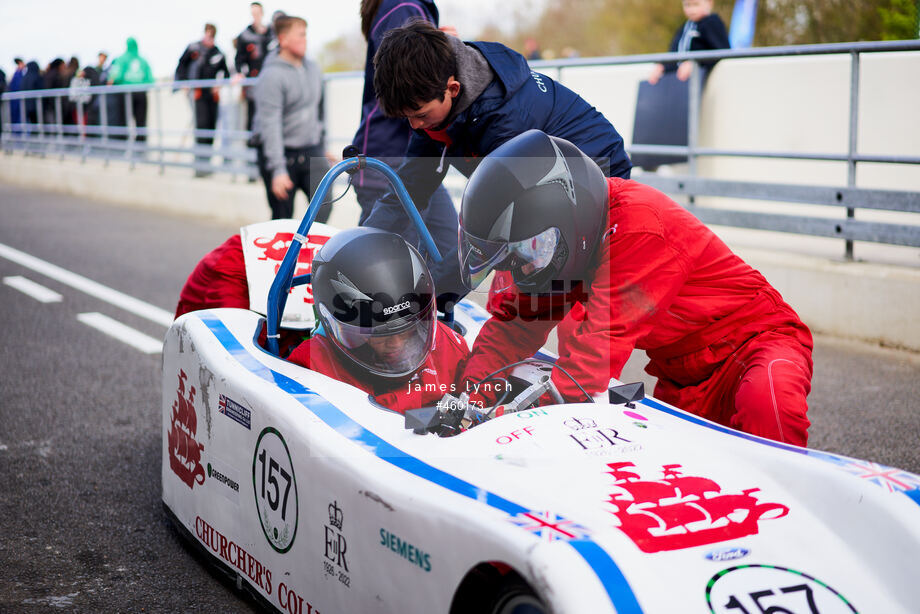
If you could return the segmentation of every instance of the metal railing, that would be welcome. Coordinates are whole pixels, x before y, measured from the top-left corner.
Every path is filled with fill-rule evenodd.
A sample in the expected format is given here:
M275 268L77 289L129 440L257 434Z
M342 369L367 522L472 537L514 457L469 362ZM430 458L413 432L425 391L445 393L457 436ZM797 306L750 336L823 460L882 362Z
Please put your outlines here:
M687 146L635 144L626 147L630 153L682 155L688 159L689 175L666 177L652 173L644 173L640 180L667 193L687 196L691 211L705 223L844 239L844 258L853 259L853 241L865 241L915 247L920 247L920 225L893 224L854 220L856 208L920 213L920 192L868 189L856 187L857 164L861 162L908 164L920 164L920 156L867 155L857 152L860 69L861 54L920 50L920 40L825 44L759 48L576 59L561 62L543 61L531 63L536 70L555 69L557 81L564 82L563 71L568 68L690 61L695 63L689 83ZM846 152L797 152L738 150L700 147L699 142L699 122L703 87L699 63L713 60L794 56L824 55L845 54L850 56L848 131L848 147ZM847 162L847 187L731 181L698 177L697 161L704 156L760 158ZM741 211L695 205L695 196L711 196L823 205L846 208L846 220Z
M258 177L255 150L247 146L252 132L231 126L232 119L225 110L232 108L243 113L245 105L220 105L215 129L197 129L193 95L196 90L207 92L212 88L219 90L221 99L228 99L242 86L253 86L257 79L192 80L141 85L99 86L8 92L3 94L0 115L2 119L2 147L7 152L18 151L45 156L93 158L128 161L133 169L136 164L157 165L161 173L168 167L189 168L204 174L216 172L253 177ZM184 128L166 128L163 119L164 96L185 91L191 111L191 124ZM153 109L156 129L148 127L148 121L135 116L135 94L144 94L144 109ZM148 104L150 95L154 97L153 104ZM65 103L71 112L65 113ZM12 121L17 114L19 121Z
M860 154L857 145L860 92L860 59L862 54L901 51L920 51L920 40L829 44L592 58L532 62L532 68L548 73L564 84L566 71L588 67L606 67L658 62L701 62L730 59L843 54L850 56L848 144L845 152L812 152L739 150L701 147L698 140L703 86L699 70L693 70L689 83L687 146L627 144L628 153L679 155L688 158L688 175L666 176L645 172L640 180L668 193L687 196L691 211L706 223L844 239L844 257L853 258L853 241L863 241L920 247L920 224L897 224L854 220L856 208L920 214L920 192L860 188L855 184L858 163L920 164L920 155L909 156ZM159 83L151 86L114 86L7 93L2 96L3 146L6 151L18 150L46 155L117 158L164 167L177 166L256 177L255 151L246 145L251 132L226 127L226 117L216 130L165 130L160 116L156 131L132 125L130 98L132 92L151 92L159 99L165 90L253 85L255 78L237 82L226 80ZM846 186L799 185L727 180L698 176L698 160L703 157L729 157L846 162L847 178ZM695 202L697 195L820 205L846 209L845 219L778 214L702 206ZM38 111L36 121L10 124L10 104L34 101ZM114 125L107 116L107 98L124 99L126 125ZM95 96L100 110L98 125L86 123L86 96ZM65 97L76 99L75 125L63 121L62 102ZM217 137L217 146L166 143L170 139ZM326 81L364 78L361 72L326 75ZM212 165L210 156L222 157L224 164Z

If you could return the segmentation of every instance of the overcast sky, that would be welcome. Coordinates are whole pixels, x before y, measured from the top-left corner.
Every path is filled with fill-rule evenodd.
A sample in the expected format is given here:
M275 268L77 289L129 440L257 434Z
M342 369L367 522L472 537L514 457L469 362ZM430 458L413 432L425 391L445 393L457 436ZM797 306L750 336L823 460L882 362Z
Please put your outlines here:
M0 67L11 75L14 57L37 61L43 69L55 56L67 60L75 54L83 65L95 64L97 51L106 50L112 58L124 52L126 36L135 36L140 52L150 63L157 78L172 75L179 57L187 44L201 37L204 23L211 22L218 27L217 44L232 61L233 54L232 39L251 22L248 0L0 0ZM315 56L326 43L342 35L360 32L359 0L306 0L274 2L270 0L263 3L267 19L276 8L308 19L308 54ZM455 25L463 38L473 38L487 22L508 23L516 8L542 4L543 0L438 0L442 25Z

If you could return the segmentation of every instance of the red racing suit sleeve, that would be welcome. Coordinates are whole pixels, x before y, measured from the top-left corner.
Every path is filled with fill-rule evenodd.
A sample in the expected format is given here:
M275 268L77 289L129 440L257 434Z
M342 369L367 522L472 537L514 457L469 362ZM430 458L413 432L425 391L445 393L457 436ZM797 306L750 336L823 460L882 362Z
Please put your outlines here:
M191 311L213 308L249 308L249 292L240 234L236 234L204 256L191 273L181 291L175 317Z

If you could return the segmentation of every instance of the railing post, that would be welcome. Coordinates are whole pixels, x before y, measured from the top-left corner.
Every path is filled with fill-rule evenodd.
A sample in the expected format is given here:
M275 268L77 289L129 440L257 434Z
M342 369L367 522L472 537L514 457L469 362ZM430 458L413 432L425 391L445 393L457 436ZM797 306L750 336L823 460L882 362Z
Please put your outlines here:
M81 155L81 163L85 163L86 159L86 140L84 120L85 115L84 112L84 104L81 99L78 99L77 104L77 114L78 136L78 140L80 145Z
M63 136L63 120L61 95L57 95L55 98L55 116L57 135L56 141L60 147L61 156L61 160L64 160L65 156L65 146Z
M164 147L162 109L162 88L158 87L155 87L155 95L156 113L158 137L159 155L159 174L162 175L165 173Z
M851 61L850 92L849 119L849 130L847 184L849 188L854 188L856 184L856 157L858 145L858 116L860 57L858 51L850 51ZM854 260L854 248L852 240L848 239L845 242L845 260L850 261ZM855 209L847 206L846 213L847 219L853 219L855 215Z
M35 102L36 116L38 125L39 137L39 152L42 158L45 158L44 143L45 138L44 119L44 96L35 96Z
M107 93L102 93L100 96L100 109L101 135L103 144L104 160L104 167L108 167L110 154L108 139L108 102Z
M692 60L693 66L689 80L688 103L688 119L687 150L689 176L697 177L697 161L696 150L698 146L699 132L699 124L701 104L701 94L702 90L701 83L702 79L700 66L696 60ZM695 201L695 196L691 194L688 201L692 205Z
M13 133L11 123L12 118L11 109L11 100L0 100L0 121L2 121L2 132L0 132L0 140L2 140L3 149L7 154L11 154L12 152L10 141Z
M131 98L132 92L124 92L125 116L125 123L126 137L128 140L125 155L130 159L129 168L131 170L135 169L134 153L137 127L134 123L133 102Z
M198 153L196 149L198 145L198 138L197 106L195 100L195 92L194 88L188 88L188 95L192 112L192 149L194 153L193 158L193 167L196 175L198 170L197 166L198 162Z

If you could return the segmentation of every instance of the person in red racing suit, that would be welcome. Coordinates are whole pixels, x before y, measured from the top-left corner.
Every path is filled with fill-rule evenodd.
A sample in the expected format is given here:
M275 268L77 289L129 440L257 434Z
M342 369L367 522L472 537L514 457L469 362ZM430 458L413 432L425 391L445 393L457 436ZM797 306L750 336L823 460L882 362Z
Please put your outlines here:
M559 331L559 358L551 379L568 402L585 401L583 393L560 370L565 369L593 396L606 390L610 378L619 376L634 347L645 350L650 360L645 371L659 379L654 394L658 398L707 419L763 437L805 446L808 426L806 397L810 390L813 342L809 329L764 277L741 259L694 216L657 190L631 180L608 178L606 199L600 199L606 224L595 249L575 282L564 295L532 293L521 290L520 274L498 269L492 288L505 288L491 296L488 307L493 316L480 332L461 379L467 386L502 366L529 357L546 342L548 333L571 311L570 326ZM476 187L472 178L466 191L490 189L489 181ZM568 245L588 243L584 233L577 242L568 237ZM568 168L575 169L579 163L567 153ZM578 189L578 206L584 208L584 190ZM512 149L499 155L522 156L521 151ZM469 200L465 193L460 224ZM526 199L517 194L518 210Z
M235 234L203 257L192 271L181 290L175 314L175 318L190 312L208 309L223 308L250 309L249 290L244 254L240 234ZM281 355L285 356L304 339L305 331L282 328L280 341ZM259 337L259 345L265 347L266 333L263 327Z
M288 356L290 361L357 387L371 394L377 403L398 412L435 404L446 394L458 394L457 378L470 354L464 338L438 320L431 275L421 255L398 235L373 228L361 227L342 231L330 238L313 257L311 282L317 315L322 325L322 331L300 345Z
M436 404L446 393L455 395L459 392L456 379L470 354L466 341L458 334L441 322L437 322L437 329L434 347L421 367L402 381L394 381L381 377L375 377L341 357L331 342L324 335L316 335L295 348L288 360L363 390L372 396L377 403L402 414L407 410Z
M249 292L240 234L234 234L222 244L204 256L191 273L181 291L175 314L176 318L186 313L199 310L222 307L249 309Z

